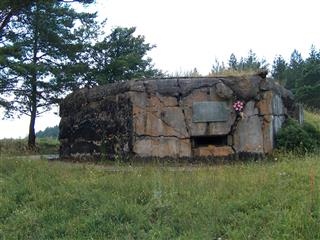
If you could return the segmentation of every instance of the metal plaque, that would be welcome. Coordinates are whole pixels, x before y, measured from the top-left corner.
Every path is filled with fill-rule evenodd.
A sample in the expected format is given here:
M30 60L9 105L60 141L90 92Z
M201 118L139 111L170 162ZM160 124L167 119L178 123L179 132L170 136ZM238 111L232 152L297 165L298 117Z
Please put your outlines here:
M227 121L230 113L230 109L227 107L227 103L226 102L216 101L209 101L207 102L194 102L193 104L193 108L192 121L196 123L207 122L223 122Z

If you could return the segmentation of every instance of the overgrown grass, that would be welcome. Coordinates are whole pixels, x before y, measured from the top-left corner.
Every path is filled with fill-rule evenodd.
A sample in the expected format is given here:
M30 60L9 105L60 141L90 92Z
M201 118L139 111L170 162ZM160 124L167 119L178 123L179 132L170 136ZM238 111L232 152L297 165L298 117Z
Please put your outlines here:
M132 166L128 164L100 165L66 163L15 157L14 155L25 155L26 142L22 140L0 140L1 151L7 151L0 156L0 239L222 239L320 239L320 156L315 154L300 156L290 153L276 153L267 160L256 162L252 161L213 166L203 165L187 165L176 167L165 165L140 165ZM306 111L306 121L320 128L319 115ZM39 146L58 146L56 141L44 140Z
M44 154L54 154L58 153L59 146L59 142L57 139L51 138L37 138L36 141L36 149L34 150L29 150L27 144L27 140L25 139L0 139L0 156L7 155L23 155Z
M286 120L284 125L277 134L276 139L276 147L284 151L291 151L297 154L304 154L309 152L316 153L320 154L320 116L317 112L308 110L310 111L305 111L305 122L301 125L295 120L290 118Z
M256 75L260 72L259 71L250 69L246 70L238 70L226 69L226 70L216 73L209 73L208 76L211 77L246 77L254 75Z
M320 131L320 114L319 110L314 110L308 109L304 111L305 119L305 121L311 124L319 131Z
M154 165L144 166L101 166L85 164L75 164L37 160L19 160L12 157L1 160L0 239L282 239L320 239L320 156L306 156L302 159L296 156L280 154L267 161L240 163L227 165L209 166L204 165L175 167Z

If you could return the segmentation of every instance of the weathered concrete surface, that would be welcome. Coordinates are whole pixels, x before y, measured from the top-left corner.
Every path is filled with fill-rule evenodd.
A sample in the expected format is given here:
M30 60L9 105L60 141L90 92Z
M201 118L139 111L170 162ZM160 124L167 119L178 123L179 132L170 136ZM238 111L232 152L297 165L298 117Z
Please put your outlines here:
M227 157L232 155L235 154L234 150L229 146L223 146L218 147L213 145L210 145L206 147L200 147L194 150L194 155L197 157L211 157L209 156L218 157Z
M274 93L271 91L266 91L268 92L263 92L261 95L262 98L257 104L259 111L260 115L272 115L272 100Z
M187 129L185 123L184 116L181 109L177 107L164 108L159 111L154 108L148 108L143 110L137 109L134 105L134 111L133 109L135 115L133 119L134 125L134 131L137 136L150 136L154 137L167 136L172 136L180 138L188 138Z
M246 117L240 120L237 125L236 128L233 139L234 147L237 152L261 153L263 153L263 146L264 146L262 130L262 123L260 117L256 115L248 117Z
M215 135L225 135L229 133L231 129L231 127L235 120L235 113L232 107L232 100L227 101L228 106L230 114L227 122L220 122L198 123L194 123L192 120L192 106L193 102L214 101L226 101L219 97L215 92L215 87L208 87L210 88L204 87L206 88L197 89L185 97L181 99L181 106L185 115L185 119L188 130L191 136Z
M161 158L166 157L171 157L175 158L184 157L191 157L191 144L189 139L180 139L173 137L162 137L154 138L146 137L142 138L137 138L133 148L133 152L138 155L142 157L157 157Z
M215 85L216 90L216 94L223 99L232 99L233 95L233 91L227 86L224 83L220 82Z
M263 119L262 128L264 148L264 152L267 153L271 153L274 147L274 139L273 120L273 116L271 115L266 115L261 119Z
M242 99L249 100L258 96L260 88L260 83L262 78L258 76L248 76L246 77L233 77L222 79L221 79L223 83L224 83L228 86L234 91L237 96L241 96Z
M59 138L61 142L60 153L61 157L99 158L103 155L112 158L119 156L156 157L171 157L175 158L188 157L225 157L241 153L247 153L262 154L271 152L274 146L274 137L287 117L294 109L292 93L261 75L232 77L175 78L121 82L105 86L95 87L91 89L85 88L77 91L67 96L60 106L60 134ZM193 121L193 106L194 102L222 102L227 108L227 118L222 121L197 122ZM218 136L225 136L227 140L224 146L209 137L205 146L194 146L192 139L203 136L211 137ZM236 112L232 106L237 99L245 103L244 109L240 112Z
M284 100L291 103L291 95L286 93L285 96L289 97L289 99L281 97L281 92L280 90L273 91L269 90L262 93L261 96L261 100L257 102L257 106L259 110L259 113L262 118L263 123L262 127L264 142L264 153L271 153L275 145L274 138L277 133L281 127L285 120L288 115L288 108L292 108L291 104L295 105L292 103L287 106L284 105ZM286 92L283 90L282 92Z
M256 102L252 100L248 102L247 102L244 108L243 113L243 117L250 117L256 115L258 115L259 111L258 113L258 108L256 108Z
M59 139L61 143L60 150L60 156L72 156L89 155L94 158L95 156L99 157L101 153L105 153L109 155L113 155L117 153L125 154L131 151L130 146L132 146L132 117L131 119L132 105L128 98L122 98L108 97L100 99L100 101L91 102L84 98L83 92L78 93L73 97L77 98L75 105L69 104L61 105L62 110L60 113L61 118Z

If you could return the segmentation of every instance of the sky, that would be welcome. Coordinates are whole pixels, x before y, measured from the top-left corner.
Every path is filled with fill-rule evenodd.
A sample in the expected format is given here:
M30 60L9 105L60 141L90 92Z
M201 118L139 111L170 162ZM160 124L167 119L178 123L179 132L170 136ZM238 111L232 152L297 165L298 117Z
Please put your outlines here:
M106 33L110 32L112 28L119 26L124 27L136 27L136 34L144 35L146 42L157 45L149 54L153 61L155 67L167 72L172 73L189 71L195 68L202 74L208 74L216 60L227 62L232 52L239 58L246 56L251 48L259 58L265 58L271 65L275 56L281 54L287 61L294 49L300 51L303 57L307 57L312 44L319 48L320 44L320 0L229 0L114 0L96 0L96 4L87 9L87 11L97 11L100 20L107 18ZM22 138L27 136L29 121L26 117L13 120L0 120L0 138ZM59 108L54 108L52 112L43 115L36 119L36 131L42 130L49 126L59 125L60 118L56 114Z

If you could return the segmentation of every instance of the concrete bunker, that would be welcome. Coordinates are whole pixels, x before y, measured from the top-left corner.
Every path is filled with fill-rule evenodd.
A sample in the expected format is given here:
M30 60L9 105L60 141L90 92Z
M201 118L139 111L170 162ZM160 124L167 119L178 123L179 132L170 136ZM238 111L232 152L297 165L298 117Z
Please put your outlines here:
M80 89L67 96L60 105L60 157L65 158L95 159L104 156L111 159L116 157L159 158L167 157L176 158L199 158L206 157L213 158L217 157L230 158L243 155L263 155L271 152L274 146L274 137L287 117L296 115L297 107L294 103L292 93L266 77L266 73L262 72L256 75L245 76L180 78L172 78L154 79L120 82L104 86ZM235 106L239 101L242 105L241 110Z

